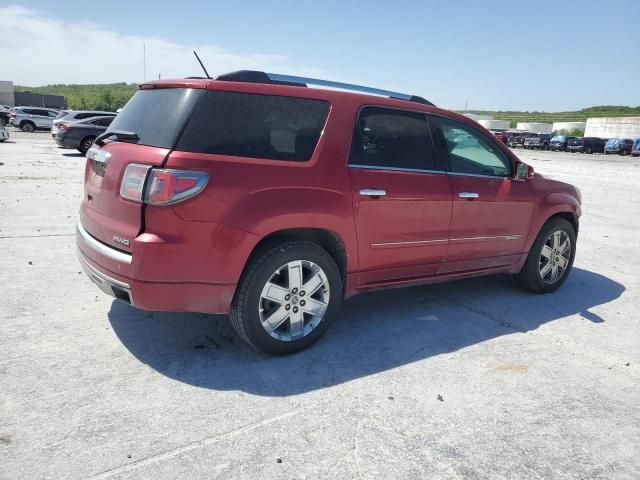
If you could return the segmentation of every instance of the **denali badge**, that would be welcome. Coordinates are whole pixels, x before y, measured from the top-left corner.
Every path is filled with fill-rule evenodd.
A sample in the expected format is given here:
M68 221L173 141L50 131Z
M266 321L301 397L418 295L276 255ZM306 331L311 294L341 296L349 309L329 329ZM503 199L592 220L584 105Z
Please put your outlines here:
M129 246L130 244L129 240L116 235L115 234L112 238L113 241L121 244L125 246Z

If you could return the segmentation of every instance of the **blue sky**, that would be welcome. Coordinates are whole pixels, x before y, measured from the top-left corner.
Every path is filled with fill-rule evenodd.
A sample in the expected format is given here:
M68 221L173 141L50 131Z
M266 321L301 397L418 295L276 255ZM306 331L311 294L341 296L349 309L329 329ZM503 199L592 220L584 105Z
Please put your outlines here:
M18 8L9 3L0 3L0 13L5 31L0 49L0 77L29 85L142 80L142 43L147 43L147 77L199 75L198 66L189 55L190 48L198 48L209 70L216 73L245 66L330 78L421 95L447 108L500 109L557 111L604 104L640 106L640 0L614 0L607 2L494 2L476 1L354 2L344 1L302 2L239 2L185 1L166 5L160 2L134 1L87 2L49 1L23 1ZM18 42L25 34L35 35L29 47Z

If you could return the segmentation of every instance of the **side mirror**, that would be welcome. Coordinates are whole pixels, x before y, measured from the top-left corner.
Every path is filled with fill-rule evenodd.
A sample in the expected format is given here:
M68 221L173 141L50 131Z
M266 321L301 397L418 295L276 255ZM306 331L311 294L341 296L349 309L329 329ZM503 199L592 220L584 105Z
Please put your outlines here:
M522 162L518 162L516 169L516 179L523 180L527 180L533 178L534 174L534 168L527 164Z

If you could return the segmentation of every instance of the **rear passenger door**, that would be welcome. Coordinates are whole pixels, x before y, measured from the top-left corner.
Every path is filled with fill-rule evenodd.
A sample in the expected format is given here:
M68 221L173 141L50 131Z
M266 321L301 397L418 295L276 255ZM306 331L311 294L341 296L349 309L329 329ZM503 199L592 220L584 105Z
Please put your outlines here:
M361 285L432 275L436 273L447 252L452 203L451 188L443 167L436 159L427 117L424 113L377 107L364 107L359 113L354 134L349 163L349 173L352 187L357 235L360 277L359 281Z

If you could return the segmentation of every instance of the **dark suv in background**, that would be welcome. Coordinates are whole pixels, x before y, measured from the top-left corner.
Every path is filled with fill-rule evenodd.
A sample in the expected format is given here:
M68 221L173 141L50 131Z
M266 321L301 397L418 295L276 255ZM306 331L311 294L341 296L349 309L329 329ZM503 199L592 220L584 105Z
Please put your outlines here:
M547 134L532 134L524 138L523 144L523 148L528 149L532 149L549 150L551 135Z
M577 152L590 154L595 153L604 153L605 140L597 137L585 137L583 138L576 138L572 139L567 142L567 150L570 152Z
M568 142L577 138L578 137L561 135L557 135L551 138L549 146L550 146L550 150L555 151L567 151L568 146Z

